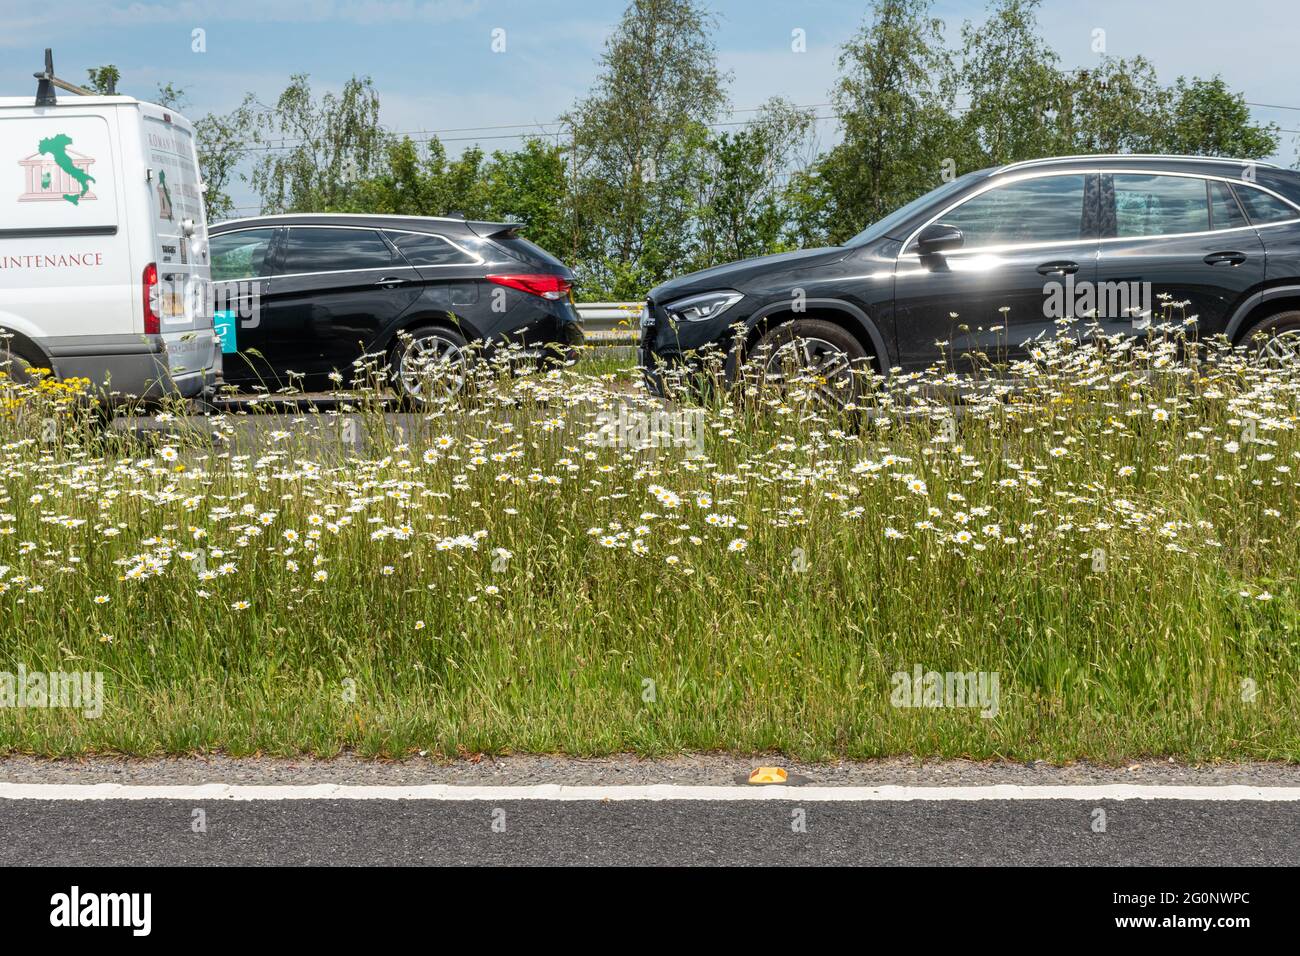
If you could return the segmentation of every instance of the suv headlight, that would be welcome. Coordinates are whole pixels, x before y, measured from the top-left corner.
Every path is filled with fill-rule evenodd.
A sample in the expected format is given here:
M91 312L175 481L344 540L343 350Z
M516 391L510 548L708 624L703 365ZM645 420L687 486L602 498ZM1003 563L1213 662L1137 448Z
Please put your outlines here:
M697 295L667 304L664 309L676 320L695 322L710 320L716 318L743 298L743 294L729 290Z

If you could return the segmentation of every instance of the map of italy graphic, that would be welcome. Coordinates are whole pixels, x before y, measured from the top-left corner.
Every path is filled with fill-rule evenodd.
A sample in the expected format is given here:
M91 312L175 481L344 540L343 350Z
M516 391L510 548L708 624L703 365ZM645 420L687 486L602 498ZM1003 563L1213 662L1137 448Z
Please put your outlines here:
M67 152L73 140L66 134L59 134L40 141L38 147L38 153L49 155L58 167L79 183L81 188L79 193L64 194L63 198L76 206L88 192L95 179L85 171L77 167Z

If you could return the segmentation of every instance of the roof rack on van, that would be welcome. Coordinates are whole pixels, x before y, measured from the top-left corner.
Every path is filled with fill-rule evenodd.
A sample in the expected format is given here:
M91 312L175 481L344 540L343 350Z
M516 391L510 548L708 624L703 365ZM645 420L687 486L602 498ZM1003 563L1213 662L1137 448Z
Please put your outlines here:
M1040 158L1015 162L1001 166L995 171L1000 173L1012 170L1050 163L1078 160L1116 159L1120 160L1135 159L1152 159L1168 161L1211 163L1228 163L1276 168L1276 164L1251 159L1226 157L1165 154L1111 153L1113 154L1081 154L1068 156Z
M41 107L57 105L56 87L65 91L80 95L92 96L97 94L91 91L56 77L53 71L53 60L51 48L45 48L45 67L43 72L34 73L34 78L39 79L35 105ZM114 95L116 91L110 88L107 95Z

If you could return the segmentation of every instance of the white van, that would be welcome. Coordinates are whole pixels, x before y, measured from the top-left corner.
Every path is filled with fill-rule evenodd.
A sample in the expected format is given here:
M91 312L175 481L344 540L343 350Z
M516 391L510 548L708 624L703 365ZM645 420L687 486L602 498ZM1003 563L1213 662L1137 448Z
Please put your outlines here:
M208 236L193 126L176 112L125 96L64 95L52 105L36 106L37 98L0 98L0 337L0 364L11 357L10 374L30 375L26 366L51 368L57 376L89 378L99 393L112 399L199 395L212 386L220 368L219 344L214 336L209 289Z

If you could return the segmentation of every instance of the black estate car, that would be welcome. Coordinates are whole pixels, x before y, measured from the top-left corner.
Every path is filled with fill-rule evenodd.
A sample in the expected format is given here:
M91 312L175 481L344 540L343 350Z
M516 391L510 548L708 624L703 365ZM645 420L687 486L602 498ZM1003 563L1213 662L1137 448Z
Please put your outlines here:
M868 363L879 374L926 367L938 359L941 341L950 355L975 350L1019 359L1028 340L1053 335L1058 318L1094 315L1105 334L1126 333L1165 319L1162 293L1185 305L1171 318L1196 316L1201 338L1221 333L1283 359L1300 353L1300 173L1252 161L1180 156L1106 155L1033 160L965 174L902 207L840 246L755 258L686 275L652 289L642 314L641 360L653 389L663 388L659 370L710 344L725 350L727 375L734 379L742 361L760 362L779 376L775 362L793 360L844 388L856 389L850 367Z
M433 362L462 363L468 343L520 343L530 355L563 354L583 338L571 295L572 272L559 261L518 234L519 225L450 218L317 214L270 216L223 222L210 230L212 280L217 291L217 325L223 336L223 378L227 383L278 388L293 381L306 387L328 387L332 372L351 383L354 363L360 356L379 354L389 366L392 385L408 400L419 401L429 379L422 373Z

